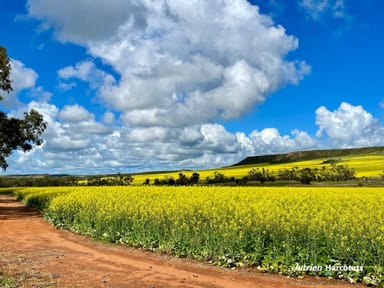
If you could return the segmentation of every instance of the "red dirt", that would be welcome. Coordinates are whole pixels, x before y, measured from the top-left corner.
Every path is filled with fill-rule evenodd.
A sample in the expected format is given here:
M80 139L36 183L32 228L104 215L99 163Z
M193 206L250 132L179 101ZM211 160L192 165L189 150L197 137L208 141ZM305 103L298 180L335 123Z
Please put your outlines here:
M342 287L365 287L360 285L354 285L341 281L310 277L299 279L257 272L253 270L231 270L213 266L203 263L161 255L145 251L95 241L72 233L68 231L58 230L45 222L36 210L25 206L12 196L0 195L0 274L12 277L18 280L22 287L157 287L240 287L244 288L251 287L269 288L278 287L297 288Z

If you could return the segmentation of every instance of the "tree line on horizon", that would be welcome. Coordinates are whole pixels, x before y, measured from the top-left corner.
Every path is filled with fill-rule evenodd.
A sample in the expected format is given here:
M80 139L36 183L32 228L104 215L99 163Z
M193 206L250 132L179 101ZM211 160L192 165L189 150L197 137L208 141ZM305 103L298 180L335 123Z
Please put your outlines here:
M277 186L281 182L296 182L309 185L313 182L340 182L353 180L357 179L354 169L344 165L338 165L333 163L328 166L323 166L320 168L303 168L299 169L298 167L279 169L277 172L273 172L266 168L251 168L246 175L240 178L232 176L226 176L223 172L216 171L211 175L202 180L199 173L195 172L188 176L180 171L177 178L167 176L162 179L157 178L153 179L148 178L140 185L169 186L217 185L255 185L276 182ZM0 187L53 186L123 186L132 185L134 178L131 174L122 174L118 173L113 175L83 176L73 176L69 175L57 176L44 175L38 176L0 176ZM380 177L384 179L384 174Z

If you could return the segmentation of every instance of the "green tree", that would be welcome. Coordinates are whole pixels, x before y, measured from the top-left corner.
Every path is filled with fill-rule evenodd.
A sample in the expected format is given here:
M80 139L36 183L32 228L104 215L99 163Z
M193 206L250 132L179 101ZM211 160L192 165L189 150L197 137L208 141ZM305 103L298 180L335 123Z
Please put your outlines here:
M277 174L277 179L280 180L290 180L288 181L295 180L299 180L298 169L297 167L294 167L290 169L284 168L285 169L280 169Z
M316 176L311 168L304 168L300 170L299 173L300 182L303 184L307 184L307 185L311 184L311 181L314 181L316 178Z
M5 47L0 47L0 90L4 91L9 93L9 92L13 90L11 84L10 76L11 68L10 60L7 54L7 51ZM2 98L0 94L0 96L0 101Z
M214 180L213 178L214 183L222 183L226 182L226 176L224 174L217 171L215 171L214 174Z
M178 185L184 185L184 186L189 184L189 180L187 176L185 174L181 173L180 172L178 176L180 177L177 180L176 178L175 184Z
M191 184L197 184L199 181L200 177L199 173L195 172L191 175L190 179L189 179Z
M39 146L44 142L40 137L46 128L47 124L43 119L43 116L33 109L29 112L24 114L24 118L20 119L7 116L5 113L0 111L0 166L4 171L8 166L6 161L6 157L10 156L14 150L20 149L25 152L30 151L34 144ZM8 93L13 90L11 84L10 75L11 69L10 60L7 54L6 48L0 46L0 90ZM2 98L0 94L0 101Z

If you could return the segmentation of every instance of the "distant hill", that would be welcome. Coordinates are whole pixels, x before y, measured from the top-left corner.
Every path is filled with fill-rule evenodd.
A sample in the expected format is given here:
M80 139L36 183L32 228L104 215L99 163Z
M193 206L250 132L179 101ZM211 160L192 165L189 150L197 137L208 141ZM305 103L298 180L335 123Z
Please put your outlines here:
M328 158L341 157L361 155L374 154L384 154L384 145L379 147L366 147L362 148L340 149L318 150L313 150L292 152L283 154L277 154L256 156L252 156L248 157L237 163L231 166L237 166L259 164L263 163L276 164L293 162L300 161L310 160L322 158Z
M69 174L9 174L11 175L6 175L6 177L31 177L35 178L44 177L64 177L73 176Z

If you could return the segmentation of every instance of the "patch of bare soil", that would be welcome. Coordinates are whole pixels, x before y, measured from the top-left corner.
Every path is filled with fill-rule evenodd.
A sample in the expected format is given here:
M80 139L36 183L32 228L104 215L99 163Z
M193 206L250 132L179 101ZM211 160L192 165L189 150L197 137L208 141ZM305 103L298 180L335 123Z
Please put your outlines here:
M27 207L10 195L0 195L0 274L15 278L24 287L141 287L151 287L155 288L166 287L258 287L262 288L285 287L289 288L350 287L365 287L361 285L353 285L346 282L312 277L297 279L257 272L253 270L231 270L212 266L204 263L171 257L115 245L102 243L65 231L56 229L44 221L39 213L34 209Z

